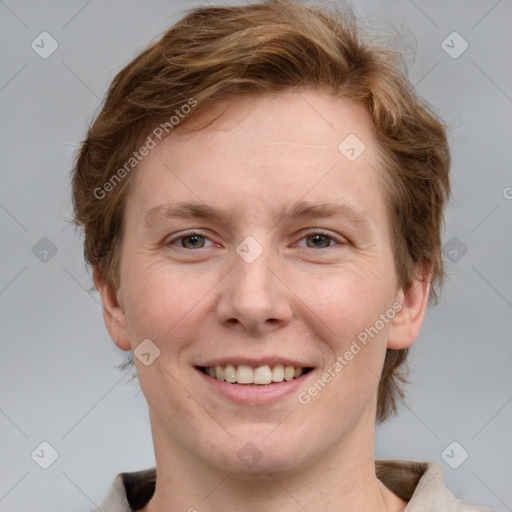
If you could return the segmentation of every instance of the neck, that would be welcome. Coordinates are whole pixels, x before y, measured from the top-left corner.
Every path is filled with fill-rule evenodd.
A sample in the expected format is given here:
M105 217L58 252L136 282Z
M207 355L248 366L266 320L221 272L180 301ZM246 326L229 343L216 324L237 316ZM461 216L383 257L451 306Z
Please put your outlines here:
M249 476L243 476L206 465L204 461L194 460L186 450L169 442L159 428L158 422L152 422L153 436L156 454L157 476L155 492L151 500L141 512L160 512L164 510L176 510L210 512L221 510L225 512L268 512L278 510L285 512L294 512L306 510L310 512L346 512L356 510L371 510L375 512L402 512L407 504L384 486L376 477L374 457L374 423L363 429L359 425L348 439L324 452L306 466L280 472L270 468L263 468Z

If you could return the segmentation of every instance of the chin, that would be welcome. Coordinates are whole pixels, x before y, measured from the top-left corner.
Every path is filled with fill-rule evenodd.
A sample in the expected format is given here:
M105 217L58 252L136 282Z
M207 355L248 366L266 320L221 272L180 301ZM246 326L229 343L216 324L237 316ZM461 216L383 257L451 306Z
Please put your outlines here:
M320 447L316 446L310 446L297 436L291 437L284 426L266 425L259 424L257 428L244 429L244 435L233 435L227 446L223 443L218 445L216 450L224 445L221 452L215 457L213 464L223 471L230 472L239 479L257 479L261 480L272 479L278 475L283 475L295 472L300 468L307 465L308 461L312 462ZM282 432L276 432L282 427ZM296 434L296 429L291 428Z

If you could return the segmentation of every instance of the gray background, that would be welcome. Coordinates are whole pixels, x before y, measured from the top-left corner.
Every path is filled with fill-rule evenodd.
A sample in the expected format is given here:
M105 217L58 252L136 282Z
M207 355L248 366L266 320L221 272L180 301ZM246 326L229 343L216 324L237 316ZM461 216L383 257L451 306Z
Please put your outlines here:
M69 177L73 156L115 73L197 2L175 1L46 1L0 0L0 128L2 185L0 195L2 262L0 270L1 341L0 380L0 512L87 510L100 503L117 472L140 470L154 464L147 409L136 383L115 367L127 357L111 343L104 327L98 295L88 291L92 281L83 263L81 238L68 223L71 215ZM401 27L402 40L416 47L416 56L408 52L409 74L416 87L450 125L450 141L454 152L453 175L454 197L449 207L445 232L448 278L440 306L431 309L412 353L409 396L398 417L378 429L375 457L438 461L455 496L500 511L512 510L512 436L511 310L512 302L511 177L512 107L512 2L508 0L454 1L396 0L384 2L357 1L356 11L367 25L390 34ZM43 440L51 444L60 456L47 470L41 468L30 456ZM48 31L60 46L48 59L42 59L30 46L42 31ZM470 44L467 50L454 60L440 44L455 30ZM466 461L455 470L440 455L454 440L470 454ZM456 445L449 462L459 461L463 450ZM461 49L462 40L448 40L452 53Z

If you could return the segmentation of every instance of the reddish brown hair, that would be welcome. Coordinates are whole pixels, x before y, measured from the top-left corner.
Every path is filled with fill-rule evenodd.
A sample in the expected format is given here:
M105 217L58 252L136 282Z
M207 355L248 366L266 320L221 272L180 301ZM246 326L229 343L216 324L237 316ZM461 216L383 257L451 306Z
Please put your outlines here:
M441 229L445 202L450 192L449 176L450 158L445 127L425 102L418 98L404 72L397 53L372 42L371 38L360 35L350 11L327 10L300 6L287 0L277 0L245 6L229 7L204 7L193 10L120 71L113 79L101 111L91 126L75 161L72 184L76 224L85 228L85 261L100 270L115 289L119 284L120 243L123 232L123 213L128 189L133 173L126 164L157 126L166 126L171 133L173 123L170 119L183 112L183 105L203 106L232 95L276 93L304 86L313 87L328 94L356 102L364 107L372 118L382 155L397 274L400 285L407 290L418 278L419 263L426 262L432 265L431 301L437 303L437 290L442 283ZM382 421L397 410L397 398L404 398L400 383L405 381L403 368L408 350L388 350L380 381L377 411L377 421Z

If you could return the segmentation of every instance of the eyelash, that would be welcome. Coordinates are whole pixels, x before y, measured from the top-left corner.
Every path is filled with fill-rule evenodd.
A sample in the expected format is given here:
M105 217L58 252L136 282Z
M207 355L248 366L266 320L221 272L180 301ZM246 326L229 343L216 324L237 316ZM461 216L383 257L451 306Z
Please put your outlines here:
M347 243L346 240L342 240L334 236L327 232L318 229L316 230L312 230L305 233L300 240L300 241L311 236L316 235L320 235L330 239L335 242L339 245L343 245ZM165 243L166 246L170 246L175 245L175 243L187 238L198 236L203 237L211 241L208 236L198 231L194 231L189 233L182 235L172 239ZM195 249L190 249L183 247L178 248L187 251L192 251ZM329 246L327 247L322 247L319 249L327 249L333 246ZM206 247L201 247L198 249L202 249Z

